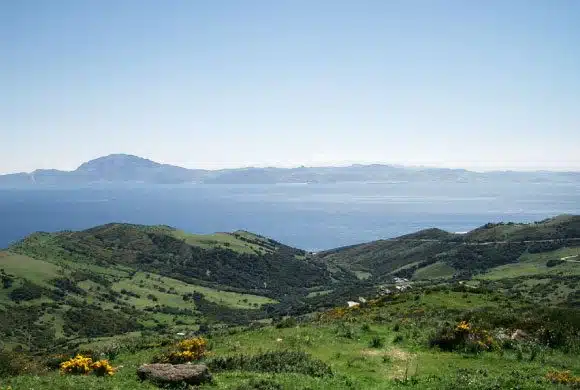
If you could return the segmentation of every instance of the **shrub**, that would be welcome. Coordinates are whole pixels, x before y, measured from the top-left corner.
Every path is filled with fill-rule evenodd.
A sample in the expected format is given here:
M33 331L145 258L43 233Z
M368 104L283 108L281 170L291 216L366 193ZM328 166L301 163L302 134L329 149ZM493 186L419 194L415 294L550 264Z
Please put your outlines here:
M84 356L80 354L60 364L60 370L62 374L85 375L92 373L98 376L110 376L114 375L115 370L107 360L101 360L94 362L91 357Z
M92 369L92 365L93 363L92 358L81 355L78 355L73 358L61 363L60 366L60 370L62 374L77 374L75 375L84 374L89 374Z
M252 378L247 382L235 388L235 390L282 390L283 386L279 383L271 379L258 379Z
M108 360L101 360L94 362L92 366L93 373L98 376L110 376L114 375L115 370L110 364Z
M297 322L295 318L293 317L288 317L283 319L276 324L276 328L290 328L295 327L297 326Z
M405 338L401 335L396 335L393 339L393 343L398 344L396 343L401 343L404 339Z
M355 338L355 336L354 332L351 327L343 323L339 323L339 324L336 329L336 334L340 337L342 337L351 339Z
M474 327L469 323L464 320L453 326L447 324L436 333L429 341L430 347L438 347L442 350L448 351L461 350L474 353L490 350L497 346L496 342L488 331Z
M56 355L51 355L45 358L44 360L44 364L48 369L53 370L59 369L61 364L66 361L70 359L70 356L65 354L54 354Z
M261 354L252 356L242 354L231 356L214 358L207 363L208 367L213 371L232 370L250 371L279 373L288 372L292 372L317 377L332 376L333 373L330 367L325 363L312 357L304 352L296 351L272 351Z
M380 348L384 346L384 341L381 337L375 336L371 339L371 340L369 344L370 347L373 348Z
M199 360L205 356L206 352L207 342L204 338L198 337L190 339L186 339L176 344L172 350L160 356L154 358L154 362L161 363L180 364Z
M0 378L13 376L17 376L26 373L28 370L28 360L23 354L15 352L9 351L0 351Z
M18 302L23 301L27 301L40 298L44 290L43 288L35 284L29 282L25 282L21 287L18 287L11 291L9 295L10 299L18 303Z
M573 376L570 371L551 371L545 374L545 378L552 383L557 384L562 384L580 388L580 377Z

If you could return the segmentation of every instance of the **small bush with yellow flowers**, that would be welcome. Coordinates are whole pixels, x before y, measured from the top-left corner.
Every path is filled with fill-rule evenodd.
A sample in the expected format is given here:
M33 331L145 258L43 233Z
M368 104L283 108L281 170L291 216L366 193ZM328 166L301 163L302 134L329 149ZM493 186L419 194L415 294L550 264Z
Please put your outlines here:
M178 343L168 352L160 356L154 358L154 362L163 363L180 364L200 360L206 355L207 341L203 338L197 336L196 338L186 339Z
M62 374L85 375L92 373L98 376L114 376L115 370L106 359L93 362L92 358L84 356L80 354L60 364L60 370Z
M447 325L440 329L430 340L430 345L446 351L461 350L474 353L492 350L497 347L497 343L493 338L489 331L475 327L471 324L465 321L461 321L455 325Z
M572 375L571 371L549 371L545 376L546 379L552 383L557 384L561 384L570 386L573 388L580 388L580 377Z
M92 369L93 362L91 358L79 354L72 358L60 364L60 369L61 373L66 374L84 375L89 374Z
M115 368L110 364L108 360L100 360L98 361L93 363L92 368L94 374L98 376L110 376L114 375L115 372Z

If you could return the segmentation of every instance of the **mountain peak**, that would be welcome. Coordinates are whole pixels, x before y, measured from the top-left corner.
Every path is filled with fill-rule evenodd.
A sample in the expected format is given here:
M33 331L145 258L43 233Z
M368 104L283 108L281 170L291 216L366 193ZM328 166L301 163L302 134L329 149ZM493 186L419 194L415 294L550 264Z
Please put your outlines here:
M120 169L129 167L136 168L155 168L162 165L151 160L133 155L125 154L111 154L106 156L100 157L81 164L76 170L79 172L98 171L104 169Z

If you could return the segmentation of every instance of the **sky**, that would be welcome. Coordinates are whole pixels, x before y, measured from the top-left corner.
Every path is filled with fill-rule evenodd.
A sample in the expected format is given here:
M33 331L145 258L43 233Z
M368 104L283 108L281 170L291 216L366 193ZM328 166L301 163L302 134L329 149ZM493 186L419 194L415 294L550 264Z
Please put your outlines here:
M508 169L580 170L580 1L572 0L275 0L20 0L0 2L0 173L31 171L38 168L74 169L84 161L113 153L126 153L191 168L217 168L255 166L345 165L351 163L383 163L467 168L477 170Z

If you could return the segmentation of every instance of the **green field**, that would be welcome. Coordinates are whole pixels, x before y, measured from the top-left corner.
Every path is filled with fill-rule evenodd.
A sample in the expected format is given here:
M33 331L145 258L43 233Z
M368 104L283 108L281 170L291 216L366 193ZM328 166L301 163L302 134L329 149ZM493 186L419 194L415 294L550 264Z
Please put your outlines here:
M6 252L0 252L0 269L3 269L7 273L19 277L24 277L29 280L38 284L45 285L47 281L58 276L59 267L53 264L43 261L37 260L27 256Z
M455 269L447 264L440 262L435 263L419 269L415 272L412 278L417 280L426 279L433 279L451 277L455 273Z
M580 249L579 247L574 247L570 248L563 248L553 251L535 254L524 254L518 263L509 264L493 268L487 272L479 276L479 278L493 280L525 276L548 275L580 275L580 263L570 261L566 261L556 266L548 267L547 262L551 260L559 260L562 258L570 256L578 256Z
M148 273L137 273L131 279L127 278L113 284L112 288L116 291L120 291L123 289L140 293L143 297L139 299L130 297L130 303L144 307L151 306L152 302L146 298L146 295L151 293L159 299L158 304L164 304L168 306L182 308L191 308L193 303L185 302L182 298L183 294L196 291L204 294L205 298L211 301L227 307L245 309L268 303L275 303L275 300L265 297L255 295L238 293L220 290L196 285L192 285L175 279ZM160 288L168 291L173 288L174 293L160 292Z

